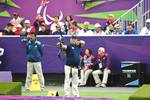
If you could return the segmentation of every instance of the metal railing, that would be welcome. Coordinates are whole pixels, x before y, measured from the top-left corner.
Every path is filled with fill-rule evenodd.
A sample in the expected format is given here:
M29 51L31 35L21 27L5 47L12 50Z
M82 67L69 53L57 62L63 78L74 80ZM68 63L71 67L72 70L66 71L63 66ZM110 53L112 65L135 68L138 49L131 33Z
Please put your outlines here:
M125 28L126 30L126 26L129 24L133 24L136 29L141 30L141 28L145 26L145 21L150 18L150 0L141 0L140 2L135 5L135 6L130 9L114 22L115 23L120 24L124 30Z

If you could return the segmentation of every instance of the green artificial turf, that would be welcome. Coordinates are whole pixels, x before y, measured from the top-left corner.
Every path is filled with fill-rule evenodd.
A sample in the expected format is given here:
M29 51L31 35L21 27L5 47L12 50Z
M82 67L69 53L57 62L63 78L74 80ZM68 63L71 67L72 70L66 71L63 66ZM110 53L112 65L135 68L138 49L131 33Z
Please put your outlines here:
M145 85L147 84L144 85L137 90L134 94L129 97L130 99L131 100L150 100L150 85Z
M119 93L105 92L80 92L80 96L83 97L98 98L115 98L115 100L128 100L128 99L131 94L129 93ZM47 93L49 92L45 91L43 92L22 92L22 95L25 96L47 96ZM64 95L63 91L58 91L59 96L63 96Z
M0 95L21 95L21 91L22 83L20 82L0 82Z

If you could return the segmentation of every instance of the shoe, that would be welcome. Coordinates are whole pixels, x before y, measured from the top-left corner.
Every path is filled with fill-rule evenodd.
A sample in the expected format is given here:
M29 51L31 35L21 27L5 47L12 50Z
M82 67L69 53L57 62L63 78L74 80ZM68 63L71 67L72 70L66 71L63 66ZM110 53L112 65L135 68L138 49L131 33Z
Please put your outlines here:
M25 89L25 92L30 92L30 89Z
M44 91L46 89L42 88L41 91Z
M99 83L94 87L100 87L101 85L101 83Z
M107 86L105 84L101 84L101 87L105 88Z
M79 87L85 87L87 85L79 85Z
M83 83L79 84L79 87L83 87L87 85L85 84L81 84Z
M41 91L45 91L45 87L43 87L42 86Z

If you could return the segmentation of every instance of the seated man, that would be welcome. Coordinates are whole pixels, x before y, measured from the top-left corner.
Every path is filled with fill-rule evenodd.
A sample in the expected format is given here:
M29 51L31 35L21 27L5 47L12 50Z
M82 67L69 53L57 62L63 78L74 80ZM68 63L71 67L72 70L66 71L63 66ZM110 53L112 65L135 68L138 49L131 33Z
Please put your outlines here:
M80 30L78 26L77 22L72 22L70 25L70 29L68 31L67 35L76 35L77 36L79 34Z
M21 27L23 26L21 25L23 20L23 19L19 14L19 13L14 12L11 20L10 19L10 23L14 26L13 27L12 31L15 32L17 31L18 26L22 26Z
M114 33L114 27L111 23L110 25L106 27L105 34L108 35L113 35Z
M22 30L22 34L23 32L25 36L29 36L31 33L36 32L35 27L31 24L30 20L25 20L24 22L24 26Z
M97 66L96 70L92 72L94 80L95 80L96 86L97 87L101 87L99 86L104 87L106 87L107 82L109 73L111 73L111 71L109 67L110 67L109 63L110 65L110 61L107 53L106 53L104 48L102 47L101 46L98 50L98 56L96 66ZM103 74L102 73L104 74L103 77L102 83L99 77L99 74Z
M8 23L4 30L4 35L15 35L15 33L13 31L13 25L10 23Z
M41 23L39 27L40 30L37 32L37 35L50 35L50 33L46 28L46 27L45 23Z
M146 26L142 28L141 33L140 31L140 35L150 35L150 19L147 19L146 22Z
M136 29L134 28L133 24L128 24L124 33L124 35L137 35L138 33Z
M105 35L104 31L102 30L102 26L98 23L97 23L93 26L95 26L94 35L96 35L100 36Z
M51 34L53 35L65 35L65 34L62 30L61 32L61 28L58 24L58 26L56 26L56 31Z
M122 35L123 31L122 33L122 28L119 24L115 24L114 29L113 35Z
M93 36L94 34L89 28L90 23L86 21L85 21L83 25L83 29L81 29L78 35L81 36Z
M86 83L90 73L92 73L94 65L95 59L95 58L92 54L92 50L88 48L85 50L85 54L81 62L81 72L80 70L81 74L81 78L79 84L81 86L87 85L86 84Z

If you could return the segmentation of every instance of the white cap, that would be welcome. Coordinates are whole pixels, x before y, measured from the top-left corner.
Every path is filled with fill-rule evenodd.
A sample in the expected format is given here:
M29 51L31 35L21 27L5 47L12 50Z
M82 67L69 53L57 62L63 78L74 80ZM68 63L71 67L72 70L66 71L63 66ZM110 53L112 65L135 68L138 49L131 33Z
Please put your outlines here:
M23 23L30 24L30 21L29 20L25 20L25 22Z
M150 23L150 19L148 19L147 18L146 23Z
M105 52L105 48L103 47L99 47L98 51L100 51Z
M98 23L97 22L94 26L97 28L101 27L102 26Z
M84 25L89 25L90 24L87 20L86 22L85 20Z
M21 28L23 27L19 24L15 27Z

